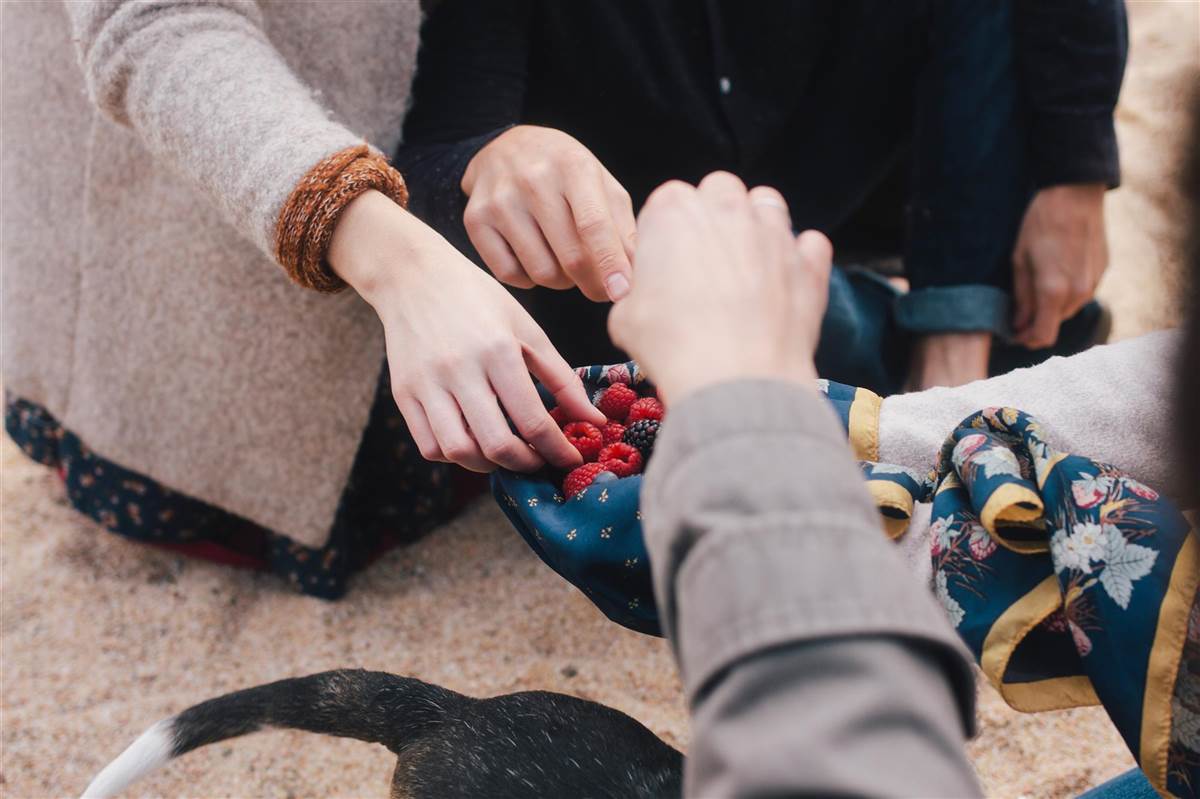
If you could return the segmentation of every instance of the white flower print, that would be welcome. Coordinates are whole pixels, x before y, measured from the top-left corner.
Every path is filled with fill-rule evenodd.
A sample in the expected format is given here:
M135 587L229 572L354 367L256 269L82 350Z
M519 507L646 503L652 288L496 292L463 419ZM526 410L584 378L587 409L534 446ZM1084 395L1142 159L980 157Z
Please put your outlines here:
M986 560L996 549L997 545L995 541L983 525L978 522L969 522L968 527L970 532L969 547L973 557L978 561Z
M955 446L953 454L954 462L959 465L983 445L988 441L987 436L980 434L972 434L962 437Z
M1122 609L1127 609L1131 598L1134 582L1149 574L1157 558L1158 552L1148 547L1128 542L1119 528L1113 525L1104 525L1102 538L1104 567L1100 574L1100 582L1111 599Z
M1052 560L1055 566L1055 572L1059 573L1064 569L1070 569L1090 574L1092 570L1092 562L1103 559L1104 553L1104 534L1099 524L1088 522L1079 523L1071 533L1064 529L1056 531L1051 538L1050 545Z
M932 555L936 557L951 548L956 537L960 534L961 530L953 524L953 517L946 516L935 519L930 525L931 547Z
M1021 473L1017 458L1010 450L1000 447L993 447L975 455L972 459L975 464L983 469L984 477L989 478L1003 475L1021 478Z
M819 378L816 381L818 391L823 394L828 395L829 391L829 379Z
M1159 495L1157 491L1136 480L1126 477L1121 477L1120 483L1139 497L1144 500L1153 502L1159 500Z
M1113 479L1109 477L1097 477L1084 472L1078 472L1080 479L1074 480L1071 485L1073 498L1077 506L1083 509L1088 509L1097 505L1107 496L1113 485Z
M942 570L938 570L935 576L935 596L942 605L953 626L957 628L965 618L965 612L961 606L949 593L946 573Z

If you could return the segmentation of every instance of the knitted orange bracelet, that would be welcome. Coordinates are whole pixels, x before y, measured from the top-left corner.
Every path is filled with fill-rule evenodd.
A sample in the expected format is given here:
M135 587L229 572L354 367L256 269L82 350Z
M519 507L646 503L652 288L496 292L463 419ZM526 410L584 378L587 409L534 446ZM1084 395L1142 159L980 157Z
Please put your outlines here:
M371 152L367 144L345 149L326 157L306 173L287 198L280 213L275 232L275 251L277 259L293 280L305 287L327 293L340 291L346 284L331 268L325 258L334 229L341 213L350 202L369 189L378 190L403 207L407 205L408 193L403 177L382 157Z

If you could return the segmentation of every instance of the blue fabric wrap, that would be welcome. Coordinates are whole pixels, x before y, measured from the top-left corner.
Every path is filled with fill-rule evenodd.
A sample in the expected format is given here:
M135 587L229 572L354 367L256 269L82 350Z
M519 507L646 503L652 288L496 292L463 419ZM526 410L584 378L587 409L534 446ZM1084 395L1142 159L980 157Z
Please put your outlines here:
M641 474L591 485L570 499L563 497L560 477L547 471L527 475L498 469L491 478L492 492L506 516L536 554L556 572L581 590L609 619L632 630L661 637L653 593L652 578L643 538L639 500L642 478ZM588 366L577 370L590 396L616 382L631 385L641 396L653 396L653 388L633 361L625 364ZM850 410L857 388L821 380L821 384L847 430ZM549 408L554 400L543 390L543 400Z
M1193 797L1200 782L1200 548L1189 522L1166 497L1112 466L1050 447L1038 421L1014 408L988 408L972 413L949 432L927 475L886 463L861 461L865 484L883 515L883 528L893 539L905 533L915 502L932 503L928 534L934 595L987 676L1010 706L1027 712L1102 704L1155 790ZM492 480L496 497L518 531L549 566L579 588L613 621L646 634L660 635L638 506L641 476L595 484L566 501L551 476L498 472ZM836 411L857 452L875 452L878 396L824 379L818 385ZM626 382L646 393L648 387L634 364L579 369L590 391L598 391L613 382Z
M491 481L494 496L509 520L537 555L556 572L581 590L609 619L628 628L651 635L661 635L653 594L652 579L643 539L639 506L641 474L591 485L568 500L562 495L561 477L546 470L533 474L521 474L506 470L496 470ZM626 383L643 396L653 396L653 386L645 380L635 363L584 367L577 371L591 396L614 383ZM543 400L549 408L554 400L543 390Z

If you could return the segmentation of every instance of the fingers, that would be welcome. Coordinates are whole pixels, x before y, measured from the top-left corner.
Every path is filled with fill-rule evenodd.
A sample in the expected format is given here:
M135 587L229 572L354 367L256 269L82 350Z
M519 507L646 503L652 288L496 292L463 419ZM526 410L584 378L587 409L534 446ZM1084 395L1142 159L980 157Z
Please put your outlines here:
M829 239L821 232L814 230L805 230L796 239L796 247L807 273L823 284L827 286L832 268L833 247Z
M470 428L470 432L487 462L515 471L524 472L534 471L543 465L543 460L525 442L513 434L497 402L497 396L488 380L481 375L456 395L458 403ZM543 407L531 385L535 407L555 429L562 436ZM533 413L531 409L521 408L518 412L521 416ZM564 437L562 442L565 447L578 454ZM517 377L524 373L522 364L518 368ZM505 402L511 413L517 412Z
M609 208L628 260L632 266L637 241L636 222L632 201L630 195L612 175L605 171L604 181L609 202ZM619 298L611 297L614 301Z
M475 472L491 472L495 465L485 456L466 426L463 415L457 402L450 394L436 387L431 388L420 400L431 429L445 460L462 466Z
M584 294L593 300L618 299L627 293L630 285L631 263L609 202L609 191L599 170L589 169L566 175L565 197L572 216L574 230L586 259L582 264L564 264Z
M404 418L410 434L413 438L422 457L429 461L435 461L446 462L446 457L442 452L437 440L433 433L422 405L418 402L401 395L396 395L394 390L397 406Z
M1034 316L1022 338L1022 343L1033 350L1052 346L1057 339L1059 327L1064 316L1063 312L1064 304L1067 300L1067 289L1065 283L1055 280L1044 280L1035 285L1036 296Z
M474 245L479 237L497 261L497 268L480 252L494 273L498 267L510 275L514 273L512 265L506 262L502 254L497 254L499 248L481 231L490 228L502 239L515 257L521 270L534 284L555 289L569 289L573 283L560 267L559 262L547 241L538 222L528 209L524 198L516 189L481 197L473 197L464 213L464 222Z
M729 210L746 211L747 189L743 182L736 176L728 172L719 171L711 173L701 180L697 187L697 192L704 198L717 205Z
M791 228L791 219L787 204L780 192L768 186L756 186L748 192L749 201L756 219L765 226L786 231L790 237Z
M806 230L796 237L794 244L799 263L797 270L799 278L799 284L796 296L801 303L805 314L815 323L818 333L828 302L829 284L832 267L833 247L826 235L814 230Z
M568 440L544 406L542 401L530 378L528 367L521 355L514 352L511 360L506 358L489 365L488 376L491 384L522 439L550 463L563 468L572 468L583 462L579 452ZM531 470L538 467L534 466L524 470ZM484 446L485 455L489 450Z
M481 225L468 225L466 228L470 241L496 279L505 284L519 288L532 288L535 284L528 275L502 235L488 224Z
M1014 340L1023 343L1035 314L1035 298L1032 263L1028 254L1019 245L1013 261L1013 281L1014 305L1013 322Z
M525 346L524 354L528 369L555 398L557 404L569 418L601 425L606 422L606 417L592 404L580 379L557 351L541 329L530 320L523 326L522 335Z

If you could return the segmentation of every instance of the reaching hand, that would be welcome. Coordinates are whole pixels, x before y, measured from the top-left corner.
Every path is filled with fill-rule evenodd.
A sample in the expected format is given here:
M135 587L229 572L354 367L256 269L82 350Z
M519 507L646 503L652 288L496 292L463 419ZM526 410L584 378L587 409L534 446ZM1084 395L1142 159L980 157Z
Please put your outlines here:
M470 162L462 180L463 191L470 197L463 218L470 240L498 281L525 289L535 285L558 289L577 287L592 301L620 298L628 289L635 225L630 196L588 149L566 133L548 128L524 125L509 129L480 150Z
M1054 186L1036 193L1025 214L1013 256L1015 308L1014 339L1029 348L1050 347L1056 342L1060 323L1072 316L1092 298L1108 262L1103 203L1105 187L1101 184Z
M535 374L573 418L603 424L603 415L591 405L580 381L540 329L509 293L431 230L383 195L370 191L349 204L338 223L329 250L329 264L375 308L384 327L394 397L424 458L452 462L476 471L489 471L499 466L525 472L537 469L546 461L567 469L582 460L543 406L529 374ZM507 411L520 437L511 431L503 413Z
M786 203L776 190L760 186L748 192L740 180L729 173L712 173L696 187L679 182L666 183L652 194L638 218L638 238L632 291L615 305L608 320L613 341L633 355L656 383L665 401L672 402L705 385L740 378L762 377L807 382L816 377L813 360L827 299L832 253L830 242L819 232L807 231L794 238Z

